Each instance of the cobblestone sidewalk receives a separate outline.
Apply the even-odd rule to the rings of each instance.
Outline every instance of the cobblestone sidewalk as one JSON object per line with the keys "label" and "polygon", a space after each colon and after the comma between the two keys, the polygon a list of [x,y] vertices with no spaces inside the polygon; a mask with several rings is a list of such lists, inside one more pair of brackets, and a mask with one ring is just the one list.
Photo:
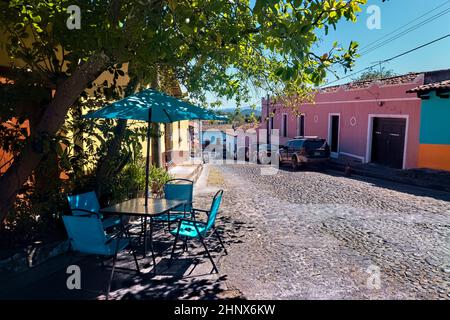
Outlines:
{"label": "cobblestone sidewalk", "polygon": [[207,170],[213,170],[217,184],[203,188],[197,188],[196,204],[206,206],[217,189],[222,188],[226,190],[218,225],[223,227],[230,254],[220,259],[220,272],[227,275],[227,287],[239,290],[248,298],[263,299],[450,299],[450,194],[371,179],[352,179],[323,173],[303,171],[298,172],[280,171],[275,175],[265,176],[260,174],[260,167],[253,165],[212,166]]}

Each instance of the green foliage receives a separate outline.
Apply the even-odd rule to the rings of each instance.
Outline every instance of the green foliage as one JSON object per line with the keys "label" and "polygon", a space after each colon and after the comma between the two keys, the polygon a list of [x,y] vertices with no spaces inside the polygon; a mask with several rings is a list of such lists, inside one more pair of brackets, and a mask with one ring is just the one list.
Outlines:
{"label": "green foliage", "polygon": [[126,189],[128,197],[137,197],[139,191],[145,190],[145,169],[144,165],[140,165],[136,163],[131,163],[126,165],[123,171],[121,172],[120,177],[121,182],[120,185],[121,187]]}
{"label": "green foliage", "polygon": [[228,118],[228,123],[238,126],[244,124],[246,121],[246,119],[244,115],[238,110],[236,110],[236,112],[228,114],[227,116]]}
{"label": "green foliage", "polygon": [[139,193],[145,189],[145,166],[141,164],[135,163],[128,163],[121,172],[111,178],[111,180],[107,182],[103,182],[105,185],[104,189],[109,201],[114,202],[118,202],[122,201],[126,199],[137,197]]}
{"label": "green foliage", "polygon": [[[139,161],[126,164],[123,170],[122,170],[114,176],[113,175],[109,181],[104,182],[104,190],[107,198],[101,200],[111,203],[114,203],[141,196],[144,196],[145,186],[145,174],[146,176],[145,162],[142,158]],[[152,165],[149,171],[149,190],[159,194],[161,193],[165,183],[172,178],[168,172],[163,168],[159,168]]]}
{"label": "green foliage", "polygon": [[[99,119],[95,121],[81,119],[81,109],[92,110],[94,106],[89,104],[83,105],[78,108],[73,109],[64,126],[60,131],[58,136],[61,148],[59,148],[58,154],[60,157],[60,168],[68,174],[70,180],[75,180],[87,174],[94,174],[99,160],[106,155],[107,149],[110,142],[114,137],[114,133],[112,129],[117,122],[109,119]],[[147,126],[142,124],[136,125],[127,125],[119,153],[114,159],[108,159],[114,162],[111,167],[116,168],[114,174],[121,170],[125,164],[131,161],[135,162],[137,157],[142,153],[142,144],[146,137]]]}
{"label": "green foliage", "polygon": [[151,189],[153,193],[160,194],[162,193],[164,184],[169,180],[173,178],[164,168],[159,168],[155,166],[151,166],[150,168],[149,175],[151,183]]}
{"label": "green foliage", "polygon": [[387,78],[396,76],[396,73],[392,70],[388,70],[383,67],[377,70],[374,68],[362,73],[358,78],[354,79],[354,81],[360,81],[373,80]]}
{"label": "green foliage", "polygon": [[15,247],[29,244],[35,241],[51,241],[63,236],[64,232],[61,225],[60,216],[67,208],[67,203],[65,198],[65,194],[61,192],[64,181],[57,179],[53,181],[57,184],[54,188],[41,189],[32,184],[26,184],[23,189],[21,195],[14,204],[14,214],[8,215],[4,223],[0,228],[0,249],[5,247],[11,249]]}
{"label": "green foliage", "polygon": [[0,123],[0,143],[1,141],[0,149],[9,153],[13,155],[18,153],[21,149],[26,138],[28,134],[26,128],[24,125],[24,119],[20,119],[16,122],[11,121],[4,123]]}
{"label": "green foliage", "polygon": [[257,124],[260,120],[260,116],[257,115],[256,109],[256,105],[253,105],[248,108],[244,109],[244,110],[239,107],[236,108],[234,112],[217,112],[220,114],[226,115],[228,119],[227,124],[231,124],[235,127],[241,126],[242,125],[246,123],[252,123]]}
{"label": "green foliage", "polygon": [[[71,74],[81,61],[85,61],[95,53],[102,51],[112,59],[111,67],[119,63],[132,62],[130,71],[145,83],[151,82],[158,67],[165,66],[171,68],[179,81],[187,88],[191,97],[204,101],[206,92],[211,91],[222,97],[233,98],[238,101],[247,101],[251,87],[258,87],[282,94],[303,93],[309,86],[321,83],[330,68],[339,65],[349,68],[353,65],[357,44],[353,42],[346,48],[335,43],[327,52],[314,52],[315,44],[319,41],[318,30],[323,29],[326,35],[329,27],[336,28],[337,22],[343,19],[355,21],[361,6],[366,0],[329,0],[307,1],[258,0],[252,8],[249,0],[228,1],[223,0],[137,1],[132,0],[112,1],[100,1],[62,0],[58,1],[15,0],[0,4],[0,27],[7,30],[8,37],[4,45],[12,57],[24,60],[28,67],[38,72],[46,82],[57,83],[59,79]],[[66,26],[67,15],[66,8],[70,5],[80,5],[82,16],[82,30],[68,30]]]}
{"label": "green foliage", "polygon": [[[68,181],[45,192],[52,193],[90,187],[96,183],[93,179],[97,161],[105,154],[107,145],[113,137],[111,127],[115,122],[111,120],[88,122],[80,120],[81,113],[123,96],[123,88],[116,85],[125,75],[121,70],[122,64],[129,63],[129,74],[143,86],[153,82],[158,69],[171,70],[176,80],[188,90],[190,98],[205,104],[207,92],[214,92],[217,96],[233,99],[239,104],[248,101],[251,89],[255,87],[270,91],[273,95],[300,96],[307,94],[313,86],[321,83],[329,70],[340,65],[348,69],[353,66],[358,44],[351,42],[347,48],[336,43],[325,52],[314,52],[320,39],[317,35],[320,29],[335,28],[338,21],[344,19],[354,21],[361,5],[367,0],[321,0],[311,1],[257,0],[252,8],[250,0],[170,0],[166,1],[106,0],[93,1],[77,0],[11,0],[0,2],[0,28],[3,34],[0,49],[5,49],[12,61],[12,73],[7,76],[15,82],[0,102],[0,123],[15,117],[21,122],[26,118],[38,122],[43,110],[51,99],[50,92],[60,86],[84,62],[99,53],[105,53],[111,62],[104,71],[110,71],[114,80],[90,87],[95,91],[93,98],[83,94],[78,105],[72,108],[72,119],[68,119],[56,137],[39,136],[23,141],[44,152],[56,153],[59,159],[56,165],[68,175]],[[110,190],[109,194],[120,199],[139,188],[142,174],[135,158],[144,133],[142,128],[128,128],[117,159],[113,159],[116,171],[111,173],[112,181],[102,181]],[[68,30],[66,26],[68,15],[66,10],[69,5],[78,5],[81,9],[81,30]],[[17,154],[23,145],[12,138],[16,133],[12,131],[0,134],[0,144]],[[43,209],[30,209],[30,218],[45,215],[52,216],[62,202]],[[151,169],[158,186],[168,177],[157,169]],[[41,199],[41,189],[29,196]],[[31,93],[33,103],[23,103]],[[53,162],[44,162],[46,166],[55,166]],[[26,212],[19,203],[18,212]],[[29,88],[40,90],[39,95]]]}

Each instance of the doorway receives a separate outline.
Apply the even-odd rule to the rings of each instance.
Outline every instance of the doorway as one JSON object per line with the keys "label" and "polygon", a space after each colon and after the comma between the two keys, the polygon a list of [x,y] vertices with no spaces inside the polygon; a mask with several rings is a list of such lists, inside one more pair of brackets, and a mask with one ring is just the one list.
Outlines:
{"label": "doorway", "polygon": [[390,118],[374,117],[373,121],[371,153],[371,162],[393,168],[401,169],[403,168],[406,131],[406,118]]}
{"label": "doorway", "polygon": [[305,116],[306,115],[302,114],[297,117],[298,124],[297,122],[297,136],[305,136]]}
{"label": "doorway", "polygon": [[340,114],[329,114],[329,126],[328,141],[330,148],[331,153],[331,157],[336,158],[339,156],[339,137]]}

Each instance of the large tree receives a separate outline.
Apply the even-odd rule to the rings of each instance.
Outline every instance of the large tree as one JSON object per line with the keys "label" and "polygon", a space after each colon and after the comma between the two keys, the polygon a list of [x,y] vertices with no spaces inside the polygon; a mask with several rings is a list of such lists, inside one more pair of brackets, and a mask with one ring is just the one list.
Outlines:
{"label": "large tree", "polygon": [[[132,63],[135,74],[141,82],[149,82],[157,66],[164,66],[173,71],[176,77],[188,90],[190,97],[203,102],[208,91],[227,98],[234,98],[238,101],[245,100],[252,85],[290,95],[304,93],[311,84],[319,84],[324,78],[328,67],[339,64],[348,69],[352,65],[357,45],[352,42],[344,49],[337,45],[323,52],[314,51],[318,42],[317,29],[334,27],[340,19],[355,20],[360,7],[367,0],[295,0],[291,1],[257,0],[252,7],[249,0],[236,0],[100,0],[96,1],[64,0],[13,0],[0,2],[0,27],[6,38],[2,44],[23,76],[15,78],[15,86],[23,85],[55,89],[55,94],[35,107],[40,112],[33,112],[37,118],[29,136],[8,171],[0,177],[0,221],[3,221],[18,192],[46,153],[46,141],[53,139],[63,124],[69,109],[92,82],[104,71],[121,63]],[[68,5],[78,5],[81,9],[81,29],[69,30],[66,25]],[[6,116],[2,114],[2,121],[14,115],[14,110]]]}

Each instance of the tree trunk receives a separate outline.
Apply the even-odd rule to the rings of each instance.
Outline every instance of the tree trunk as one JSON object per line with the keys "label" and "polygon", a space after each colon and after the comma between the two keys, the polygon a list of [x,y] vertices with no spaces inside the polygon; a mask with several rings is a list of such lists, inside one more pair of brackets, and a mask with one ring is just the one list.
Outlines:
{"label": "tree trunk", "polygon": [[42,158],[44,154],[43,150],[39,147],[38,143],[44,136],[53,137],[64,123],[66,115],[69,109],[75,102],[90,82],[94,81],[109,63],[109,59],[104,53],[100,53],[93,56],[85,63],[79,66],[72,76],[65,80],[58,86],[54,97],[45,110],[43,115],[33,134],[17,158],[5,174],[0,177],[0,223],[3,223],[9,210],[14,202],[19,191],[37,166]]}

